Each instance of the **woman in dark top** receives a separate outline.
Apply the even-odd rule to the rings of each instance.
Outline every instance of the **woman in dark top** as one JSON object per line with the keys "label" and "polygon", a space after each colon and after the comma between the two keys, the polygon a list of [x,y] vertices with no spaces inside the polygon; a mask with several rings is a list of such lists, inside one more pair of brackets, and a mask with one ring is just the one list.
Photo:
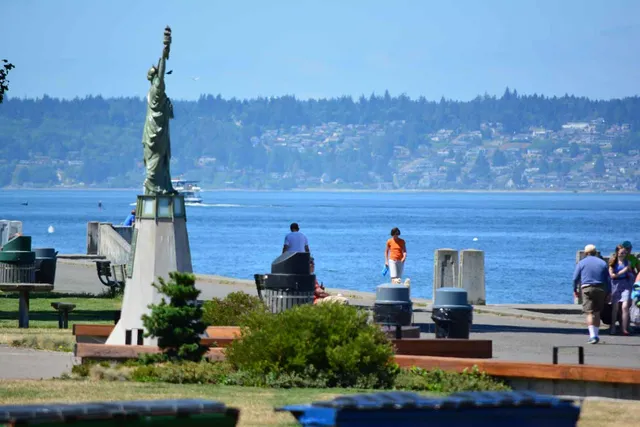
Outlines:
{"label": "woman in dark top", "polygon": [[609,272],[611,279],[611,288],[612,320],[610,331],[612,335],[616,333],[615,324],[620,303],[622,307],[621,318],[621,328],[623,335],[628,335],[629,321],[630,299],[634,278],[631,266],[626,258],[628,254],[626,249],[621,245],[617,245],[615,254],[612,255],[609,261]]}

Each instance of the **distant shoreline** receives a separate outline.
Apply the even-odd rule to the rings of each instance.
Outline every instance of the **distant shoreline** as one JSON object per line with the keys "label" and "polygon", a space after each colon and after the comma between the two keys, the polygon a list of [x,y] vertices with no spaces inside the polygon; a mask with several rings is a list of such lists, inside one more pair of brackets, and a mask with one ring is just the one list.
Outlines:
{"label": "distant shoreline", "polygon": [[[257,193],[276,192],[289,192],[310,193],[314,192],[321,193],[435,193],[464,193],[471,194],[475,193],[518,194],[640,194],[640,191],[600,191],[578,190],[496,190],[456,189],[406,189],[388,190],[366,189],[337,189],[315,188],[299,188],[288,190],[271,189],[267,190],[252,189],[206,188],[201,190],[203,192],[253,192]],[[3,190],[22,191],[87,191],[87,190],[104,192],[113,191],[136,191],[139,187],[125,188],[93,187],[44,187],[38,188],[28,187],[2,187]]]}

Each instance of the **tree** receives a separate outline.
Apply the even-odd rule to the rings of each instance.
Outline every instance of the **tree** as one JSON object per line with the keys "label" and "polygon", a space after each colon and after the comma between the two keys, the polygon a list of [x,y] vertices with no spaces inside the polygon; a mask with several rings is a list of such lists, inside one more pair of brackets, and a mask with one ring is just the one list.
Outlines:
{"label": "tree", "polygon": [[9,90],[8,84],[9,82],[7,79],[9,71],[16,67],[13,64],[8,62],[8,60],[4,59],[0,61],[2,64],[0,67],[0,103],[4,102],[3,101],[5,92]]}
{"label": "tree", "polygon": [[207,329],[202,320],[203,312],[201,307],[195,303],[200,292],[195,286],[195,276],[189,273],[169,272],[170,281],[166,283],[163,278],[159,277],[159,284],[152,283],[154,287],[162,294],[170,298],[168,303],[163,296],[160,304],[149,306],[151,314],[142,316],[142,320],[147,332],[145,336],[158,338],[158,345],[169,360],[183,360],[200,361],[208,348],[200,344],[200,335]]}
{"label": "tree", "polygon": [[495,168],[496,167],[506,166],[508,162],[506,157],[503,151],[497,148],[494,152],[492,159],[492,164]]}
{"label": "tree", "polygon": [[475,175],[479,177],[487,177],[490,173],[490,166],[484,154],[481,151],[476,159],[472,170]]}
{"label": "tree", "polygon": [[575,143],[571,143],[569,146],[569,154],[571,158],[575,158],[580,154],[580,150],[578,144]]}
{"label": "tree", "polygon": [[606,170],[604,160],[602,156],[599,156],[596,160],[594,164],[594,172],[597,176],[601,176],[605,174]]}
{"label": "tree", "polygon": [[550,168],[548,163],[546,160],[542,159],[538,165],[539,171],[540,174],[545,175],[549,173]]}

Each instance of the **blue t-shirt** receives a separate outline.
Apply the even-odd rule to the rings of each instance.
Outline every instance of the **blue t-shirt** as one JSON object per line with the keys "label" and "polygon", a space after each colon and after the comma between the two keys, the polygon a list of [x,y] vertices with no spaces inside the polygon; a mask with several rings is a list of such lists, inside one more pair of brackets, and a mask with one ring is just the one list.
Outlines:
{"label": "blue t-shirt", "polygon": [[135,215],[133,214],[129,214],[129,215],[124,222],[123,225],[128,226],[132,226],[134,221],[135,221]]}
{"label": "blue t-shirt", "polygon": [[607,262],[595,256],[587,256],[577,264],[574,272],[573,281],[576,287],[581,285],[583,287],[591,285],[599,285],[604,286],[605,289],[610,290],[611,285]]}

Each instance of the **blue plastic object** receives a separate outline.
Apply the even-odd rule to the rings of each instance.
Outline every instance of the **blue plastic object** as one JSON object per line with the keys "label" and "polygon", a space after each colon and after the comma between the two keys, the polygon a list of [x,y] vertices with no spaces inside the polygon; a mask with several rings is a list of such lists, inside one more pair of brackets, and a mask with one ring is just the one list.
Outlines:
{"label": "blue plastic object", "polygon": [[387,265],[385,265],[385,267],[382,272],[382,276],[386,276],[389,270],[389,266]]}
{"label": "blue plastic object", "polygon": [[482,427],[576,427],[581,408],[570,401],[530,392],[484,392],[460,393],[442,398],[428,398],[411,392],[387,392],[384,393],[342,396],[330,401],[318,402],[307,405],[292,405],[277,409],[277,411],[290,411],[303,426],[350,427],[370,426],[441,427],[477,426]]}

